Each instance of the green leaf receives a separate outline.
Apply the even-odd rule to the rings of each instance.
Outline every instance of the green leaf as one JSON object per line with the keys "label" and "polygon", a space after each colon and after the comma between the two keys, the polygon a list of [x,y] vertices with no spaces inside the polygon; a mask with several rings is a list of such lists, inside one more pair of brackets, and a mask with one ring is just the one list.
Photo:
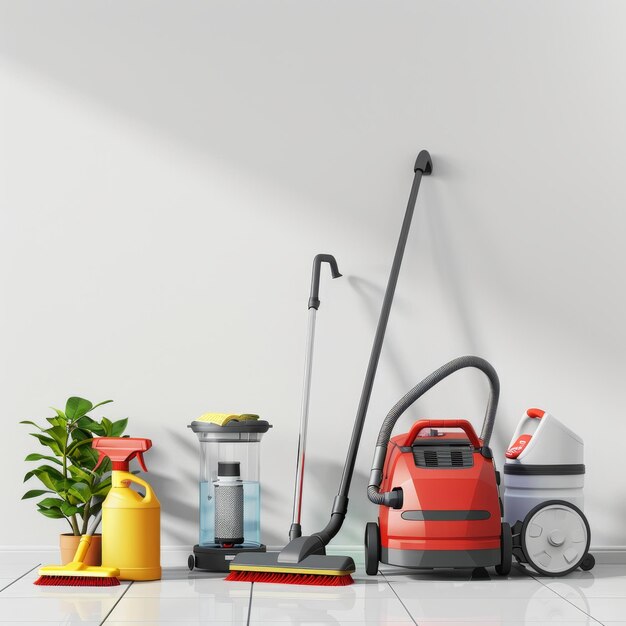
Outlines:
{"label": "green leaf", "polygon": [[107,418],[102,416],[101,423],[105,430],[106,436],[112,436],[112,422]]}
{"label": "green leaf", "polygon": [[38,453],[31,453],[25,457],[24,461],[30,461],[47,460],[55,463],[62,466],[62,462],[57,458],[50,456],[43,455]]}
{"label": "green leaf", "polygon": [[81,501],[81,502],[86,503],[90,500],[92,494],[89,486],[83,483],[75,483],[68,489],[68,493],[69,493]]}
{"label": "green leaf", "polygon": [[105,404],[111,403],[114,401],[112,400],[105,400],[94,405],[91,410],[95,409],[96,408]]}
{"label": "green leaf", "polygon": [[66,414],[62,411],[54,407],[49,407],[53,410],[54,410],[58,418],[59,418],[65,422],[69,421],[68,420]]}
{"label": "green leaf", "polygon": [[32,470],[36,475],[41,472],[45,472],[52,478],[56,480],[63,480],[64,476],[62,472],[55,468],[51,466],[47,465],[42,465]]}
{"label": "green leaf", "polygon": [[60,510],[60,509],[55,508],[51,508],[49,509],[38,509],[41,514],[47,517],[55,519],[61,519],[66,517],[63,514]]}
{"label": "green leaf", "polygon": [[93,475],[101,475],[110,469],[110,465],[105,458],[102,465],[98,469],[94,469],[98,459],[98,455],[95,450],[89,447],[81,447],[72,457],[72,463],[77,466],[79,466]]}
{"label": "green leaf", "polygon": [[93,404],[88,400],[78,397],[70,397],[66,404],[65,413],[68,419],[72,422],[87,414],[91,410],[93,409]]}
{"label": "green leaf", "polygon": [[115,437],[119,437],[125,430],[127,426],[128,422],[128,417],[120,420],[113,422],[111,430],[111,436]]}
{"label": "green leaf", "polygon": [[37,503],[37,506],[41,508],[58,508],[65,504],[64,500],[57,498],[52,497],[48,497]]}
{"label": "green leaf", "polygon": [[79,419],[77,423],[80,429],[84,430],[90,433],[94,433],[98,435],[102,436],[106,434],[106,430],[104,426],[88,417],[84,416]]}
{"label": "green leaf", "polygon": [[90,445],[93,440],[92,438],[83,440],[75,441],[67,448],[66,454],[69,456],[73,455],[77,450],[80,446],[86,446]]}
{"label": "green leaf", "polygon": [[68,470],[73,477],[77,480],[85,481],[90,483],[92,479],[92,475],[81,468],[73,465],[68,466]]}
{"label": "green leaf", "polygon": [[54,426],[60,426],[64,428],[65,430],[66,421],[58,417],[50,417],[45,419]]}
{"label": "green leaf", "polygon": [[51,478],[44,470],[40,472],[33,472],[42,483],[47,487],[55,492],[58,492],[54,482]]}
{"label": "green leaf", "polygon": [[111,488],[111,484],[110,482],[106,484],[100,483],[97,487],[93,492],[93,496],[96,497],[106,497]]}
{"label": "green leaf", "polygon": [[67,498],[67,490],[72,486],[73,482],[71,479],[65,479],[61,481],[55,481],[55,485],[57,493],[59,493],[63,497]]}
{"label": "green leaf", "polygon": [[57,470],[48,465],[44,465],[33,470],[25,475],[24,482],[34,475],[49,489],[57,493],[61,493],[66,487],[65,483],[66,481],[61,473]]}
{"label": "green leaf", "polygon": [[46,493],[55,493],[53,492],[48,490],[44,490],[36,489],[34,490],[30,490],[25,493],[22,497],[22,500],[37,497]]}
{"label": "green leaf", "polygon": [[40,430],[44,431],[43,430],[43,428],[34,422],[29,420],[25,420],[18,422],[21,424],[28,424],[34,426]]}
{"label": "green leaf", "polygon": [[93,438],[91,433],[87,432],[87,431],[80,428],[76,425],[77,426],[71,430],[72,441],[81,441],[87,439],[91,440]]}
{"label": "green leaf", "polygon": [[61,450],[65,448],[67,440],[68,434],[66,428],[63,426],[54,426],[43,431],[48,435],[57,443]]}
{"label": "green leaf", "polygon": [[70,504],[64,501],[60,506],[61,511],[65,516],[69,517],[78,513],[82,510],[81,508]]}
{"label": "green leaf", "polygon": [[57,456],[62,456],[61,449],[56,441],[50,437],[47,437],[41,434],[35,433],[31,433],[29,434],[38,439],[42,445],[48,446]]}

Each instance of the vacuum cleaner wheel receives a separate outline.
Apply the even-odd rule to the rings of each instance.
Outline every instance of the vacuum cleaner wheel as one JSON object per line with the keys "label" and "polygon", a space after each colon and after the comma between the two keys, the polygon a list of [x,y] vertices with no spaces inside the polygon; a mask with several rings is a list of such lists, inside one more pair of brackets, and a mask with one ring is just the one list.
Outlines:
{"label": "vacuum cleaner wheel", "polygon": [[369,522],[366,524],[364,541],[365,543],[365,568],[368,575],[373,576],[378,573],[378,567],[380,559],[380,534],[378,524],[374,522]]}
{"label": "vacuum cleaner wheel", "polygon": [[495,566],[496,573],[501,576],[508,576],[511,570],[512,564],[513,549],[512,533],[510,525],[504,521],[501,526],[501,563]]}
{"label": "vacuum cleaner wheel", "polygon": [[[521,545],[526,562],[540,574],[548,576],[564,576],[582,565],[588,555],[591,534],[588,522],[582,511],[571,503],[560,500],[551,500],[537,505],[525,517],[521,532]],[[583,564],[588,565],[589,560]]]}
{"label": "vacuum cleaner wheel", "polygon": [[580,563],[580,568],[584,571],[588,571],[592,569],[595,565],[595,558],[591,553],[587,553]]}

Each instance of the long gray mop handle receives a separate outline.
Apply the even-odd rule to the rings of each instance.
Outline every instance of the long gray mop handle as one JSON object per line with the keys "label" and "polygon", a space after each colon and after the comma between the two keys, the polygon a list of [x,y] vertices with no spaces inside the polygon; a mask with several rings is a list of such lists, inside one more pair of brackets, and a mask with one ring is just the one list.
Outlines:
{"label": "long gray mop handle", "polygon": [[339,272],[336,260],[331,254],[319,254],[314,257],[310,296],[308,303],[308,320],[304,374],[297,459],[296,476],[294,492],[292,522],[289,534],[290,541],[301,536],[301,520],[302,498],[305,458],[307,432],[314,346],[316,314],[320,304],[319,293],[320,272],[322,263],[329,263],[333,279],[342,276]]}
{"label": "long gray mop handle", "polygon": [[370,399],[388,320],[406,245],[422,176],[432,174],[432,161],[428,151],[422,150],[417,157],[414,167],[414,177],[402,226],[390,274],[385,293],[367,370],[358,407],[338,494],[335,498],[330,520],[324,530],[314,534],[326,545],[338,533],[347,512],[348,495],[355,465],[359,445]]}

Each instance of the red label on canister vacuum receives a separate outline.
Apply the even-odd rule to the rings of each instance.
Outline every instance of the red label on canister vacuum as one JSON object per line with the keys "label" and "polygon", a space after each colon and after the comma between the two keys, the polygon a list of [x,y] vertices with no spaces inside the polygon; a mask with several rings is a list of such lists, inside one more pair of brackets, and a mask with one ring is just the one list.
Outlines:
{"label": "red label on canister vacuum", "polygon": [[505,455],[507,458],[512,459],[518,458],[530,441],[533,435],[527,434],[520,435],[512,446],[508,448]]}

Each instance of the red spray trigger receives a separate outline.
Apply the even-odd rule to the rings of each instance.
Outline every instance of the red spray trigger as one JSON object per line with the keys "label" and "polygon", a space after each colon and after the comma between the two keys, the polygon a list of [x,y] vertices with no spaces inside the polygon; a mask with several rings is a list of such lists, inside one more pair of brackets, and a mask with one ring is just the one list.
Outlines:
{"label": "red spray trigger", "polygon": [[115,471],[129,471],[129,464],[132,459],[136,457],[143,471],[148,471],[143,458],[143,453],[152,447],[151,440],[143,438],[113,437],[98,437],[93,440],[92,447],[99,452],[99,458],[96,469],[106,457],[110,458],[112,462],[112,469]]}

